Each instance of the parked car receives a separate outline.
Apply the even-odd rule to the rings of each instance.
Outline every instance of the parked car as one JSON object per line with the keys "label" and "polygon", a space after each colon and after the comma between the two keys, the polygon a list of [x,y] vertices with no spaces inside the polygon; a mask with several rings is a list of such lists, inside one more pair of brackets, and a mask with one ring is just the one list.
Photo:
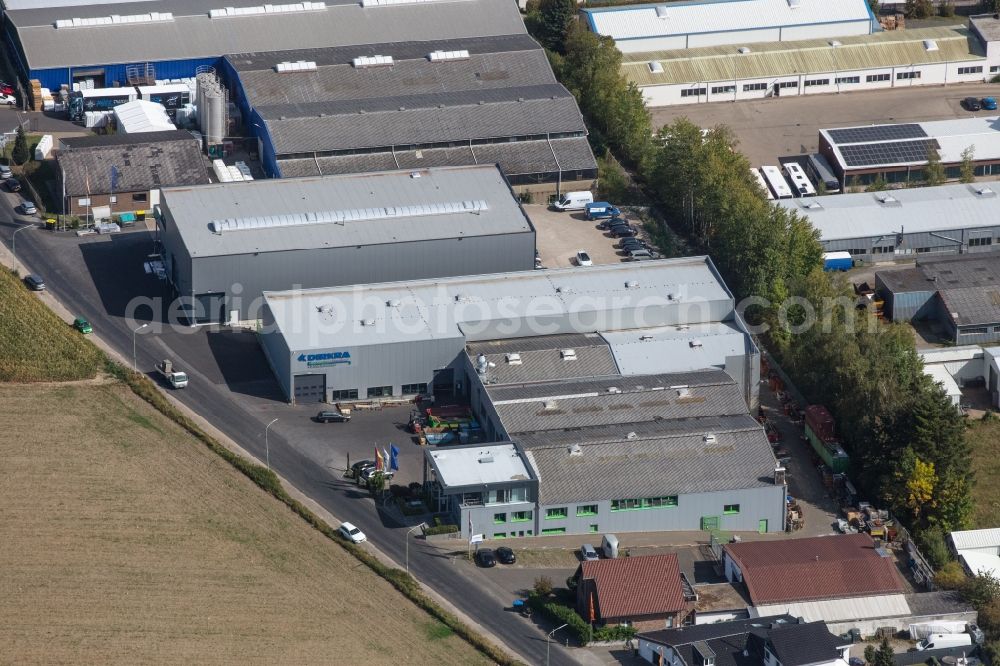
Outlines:
{"label": "parked car", "polygon": [[619,249],[626,250],[639,248],[640,249],[648,249],[649,245],[643,240],[636,237],[624,237],[614,246]]}
{"label": "parked car", "polygon": [[593,262],[590,256],[587,252],[583,250],[579,250],[576,254],[576,262],[578,266],[593,266]]}
{"label": "parked car", "polygon": [[995,97],[986,97],[981,100],[981,105],[983,110],[997,110],[998,106],[997,101]]}
{"label": "parked car", "polygon": [[358,528],[351,523],[345,522],[340,526],[339,531],[343,537],[356,544],[366,541],[366,535]]}
{"label": "parked car", "polygon": [[638,231],[635,227],[629,226],[621,226],[619,227],[615,227],[610,230],[610,235],[616,238],[638,236]]}
{"label": "parked car", "polygon": [[351,466],[348,472],[348,476],[351,478],[358,478],[365,469],[374,468],[376,464],[374,460],[363,460],[355,463]]}
{"label": "parked car", "polygon": [[[367,486],[370,480],[375,473],[379,471],[375,469],[374,465],[362,470],[357,478],[358,478],[358,485],[363,485]],[[385,481],[388,482],[392,480],[395,473],[389,470],[385,470],[380,473],[382,473]]]}
{"label": "parked car", "polygon": [[9,106],[14,106],[17,102],[16,97],[12,94],[4,93],[0,93],[0,103]]}
{"label": "parked car", "polygon": [[637,261],[659,259],[660,255],[647,249],[637,249],[635,250],[630,250],[626,252],[626,260],[631,261]]}
{"label": "parked car", "polygon": [[78,331],[83,334],[91,334],[93,329],[91,325],[85,318],[81,317],[77,317],[73,323],[73,327]]}
{"label": "parked car", "polygon": [[0,178],[5,180],[11,178],[13,175],[12,171],[9,165],[0,165]]}
{"label": "parked car", "polygon": [[982,106],[979,99],[975,97],[968,97],[963,100],[963,104],[968,111],[976,112],[981,110]]}
{"label": "parked car", "polygon": [[6,184],[9,191],[14,192],[18,192],[21,190],[21,186],[19,182],[16,178],[11,177],[7,179]]}
{"label": "parked car", "polygon": [[37,209],[34,203],[27,200],[23,200],[20,206],[21,212],[24,215],[37,215]]}
{"label": "parked car", "polygon": [[31,274],[26,276],[24,279],[26,286],[33,291],[42,291],[46,289],[46,286],[42,278],[36,275]]}
{"label": "parked car", "polygon": [[338,410],[325,410],[320,412],[316,415],[315,420],[320,423],[343,422],[349,422],[351,417],[350,414],[345,414]]}
{"label": "parked car", "polygon": [[595,202],[590,203],[585,206],[586,213],[589,220],[593,220],[616,217],[620,215],[620,209],[607,202]]}
{"label": "parked car", "polygon": [[599,556],[596,550],[592,544],[583,544],[580,550],[581,559],[585,561],[589,561],[598,560]]}
{"label": "parked car", "polygon": [[496,557],[501,564],[512,564],[516,563],[516,557],[514,551],[508,547],[500,547],[495,550]]}
{"label": "parked car", "polygon": [[618,216],[604,219],[596,225],[598,229],[607,230],[614,226],[618,226],[628,224],[627,220]]}
{"label": "parked car", "polygon": [[592,192],[586,191],[566,192],[561,198],[552,204],[553,208],[560,211],[579,210],[584,210],[587,204],[594,202]]}
{"label": "parked car", "polygon": [[475,557],[476,564],[481,567],[488,568],[496,566],[497,562],[492,549],[486,548],[476,550]]}
{"label": "parked car", "polygon": [[15,95],[15,90],[12,84],[5,82],[0,82],[0,94],[9,95]]}

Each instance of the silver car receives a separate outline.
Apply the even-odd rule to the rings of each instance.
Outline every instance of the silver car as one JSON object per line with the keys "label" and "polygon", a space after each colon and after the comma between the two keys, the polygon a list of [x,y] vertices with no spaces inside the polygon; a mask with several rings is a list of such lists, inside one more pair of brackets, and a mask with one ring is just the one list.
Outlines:
{"label": "silver car", "polygon": [[589,561],[598,560],[599,556],[596,550],[593,545],[589,544],[583,544],[580,550],[581,556],[582,561]]}
{"label": "silver car", "polygon": [[21,204],[20,208],[23,215],[36,215],[38,211],[34,203],[30,201],[24,200]]}

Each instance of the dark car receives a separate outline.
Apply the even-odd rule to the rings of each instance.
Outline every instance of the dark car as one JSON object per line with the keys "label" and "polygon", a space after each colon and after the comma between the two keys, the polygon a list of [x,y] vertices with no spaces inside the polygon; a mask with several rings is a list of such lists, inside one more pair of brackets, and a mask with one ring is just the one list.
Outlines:
{"label": "dark car", "polygon": [[358,478],[363,471],[368,468],[374,468],[376,464],[374,460],[363,460],[353,464],[350,468],[348,474],[352,478]]}
{"label": "dark car", "polygon": [[496,549],[496,557],[500,563],[507,564],[514,564],[516,561],[516,557],[514,551],[508,547],[501,547]]}
{"label": "dark car", "polygon": [[320,423],[342,422],[346,422],[350,421],[350,415],[341,412],[332,410],[327,410],[325,411],[321,411],[316,415],[315,420]]}
{"label": "dark car", "polygon": [[605,219],[596,225],[598,229],[606,230],[614,226],[623,224],[627,224],[627,220],[620,217],[615,216],[610,218]]}
{"label": "dark car", "polygon": [[620,238],[627,237],[633,237],[637,235],[639,231],[634,227],[626,226],[612,228],[610,231],[611,236]]}
{"label": "dark car", "polygon": [[9,178],[6,182],[7,188],[12,192],[18,192],[21,190],[21,186],[19,182],[16,178]]}
{"label": "dark car", "polygon": [[485,548],[476,551],[475,556],[476,564],[481,567],[488,568],[496,566],[497,562],[494,553],[491,549]]}
{"label": "dark car", "polygon": [[967,110],[975,112],[976,111],[980,111],[982,107],[980,100],[976,97],[968,97],[964,99],[963,104]]}
{"label": "dark car", "polygon": [[620,240],[616,247],[623,250],[638,249],[646,249],[649,247],[646,242],[636,237],[625,237]]}
{"label": "dark car", "polygon": [[46,286],[42,278],[36,275],[29,275],[24,278],[25,285],[32,291],[42,291],[46,289]]}

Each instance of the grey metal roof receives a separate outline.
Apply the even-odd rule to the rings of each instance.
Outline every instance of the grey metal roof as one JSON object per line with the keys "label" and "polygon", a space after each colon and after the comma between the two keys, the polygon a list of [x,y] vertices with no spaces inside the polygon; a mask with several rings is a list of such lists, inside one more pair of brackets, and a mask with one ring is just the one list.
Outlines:
{"label": "grey metal roof", "polygon": [[[197,188],[168,188],[163,191],[161,204],[169,213],[193,257],[401,242],[415,240],[533,232],[532,228],[502,175],[494,166],[440,168],[416,172],[404,171],[297,179],[259,180],[247,183],[223,183]],[[306,224],[276,228],[262,228],[212,233],[209,222],[234,218],[303,214],[352,209],[442,204],[465,201],[473,197],[486,201],[488,209],[477,213],[435,214],[340,223]]]}
{"label": "grey metal roof", "polygon": [[60,149],[69,148],[80,148],[103,147],[150,143],[152,142],[161,144],[171,141],[189,141],[196,137],[188,130],[159,131],[154,138],[147,134],[127,134],[68,136],[59,138]]}
{"label": "grey metal roof", "polygon": [[159,141],[160,133],[129,135],[129,140],[123,140],[121,136],[93,137],[63,140],[57,155],[58,164],[65,174],[65,193],[70,196],[111,192],[111,168],[116,168],[118,175],[115,192],[136,192],[170,186],[190,186],[210,183],[207,163],[202,153],[199,141],[186,131],[161,133],[168,135],[164,141]]}
{"label": "grey metal roof", "polygon": [[525,450],[564,446],[607,443],[625,441],[632,437],[639,440],[653,439],[661,437],[713,432],[736,431],[763,427],[746,412],[736,414],[619,424],[610,424],[577,428],[519,433],[514,438]]}
{"label": "grey metal roof", "polygon": [[974,608],[963,599],[960,592],[953,590],[937,590],[929,592],[923,592],[905,595],[907,604],[910,608],[912,616],[916,617],[938,615],[944,615],[954,613],[973,612]]}
{"label": "grey metal roof", "polygon": [[[512,340],[497,340],[469,343],[466,350],[474,365],[479,354],[484,354],[489,362],[494,364],[481,379],[486,385],[534,382],[547,382],[558,379],[589,378],[604,376],[618,376],[617,368],[609,347],[597,333],[529,337]],[[574,349],[577,360],[565,361],[560,357],[563,349]],[[509,353],[520,354],[520,363],[510,364],[505,356]]]}
{"label": "grey metal roof", "polygon": [[885,286],[895,293],[921,291],[937,291],[956,325],[965,326],[980,324],[995,324],[1000,322],[1000,259],[996,252],[920,261],[915,267],[893,271],[879,271],[878,276]]}
{"label": "grey metal roof", "polygon": [[[199,0],[164,0],[156,1],[7,11],[7,16],[17,31],[31,69],[217,57],[227,53],[291,50],[339,45],[385,43],[417,39],[438,40],[477,36],[518,34],[526,32],[515,3],[493,0],[470,0],[408,4],[364,8],[358,1],[328,0],[326,10],[210,19],[208,10],[214,8],[261,5],[260,0],[228,0],[216,3]],[[55,29],[54,21],[62,19],[147,13],[153,11],[174,13],[173,21]]]}
{"label": "grey metal roof", "polygon": [[[584,501],[666,496],[771,486],[776,462],[763,429],[751,419],[745,427],[726,431],[700,430],[698,418],[689,423],[693,432],[582,444],[577,455],[568,446],[536,447],[525,450],[539,478],[539,502],[546,505]],[[714,442],[706,442],[705,436],[708,432],[716,436]]]}
{"label": "grey metal roof", "polygon": [[626,375],[690,371],[710,367],[725,367],[727,357],[742,356],[749,352],[750,338],[734,321],[607,332],[602,333],[610,345],[616,362],[621,372]]}

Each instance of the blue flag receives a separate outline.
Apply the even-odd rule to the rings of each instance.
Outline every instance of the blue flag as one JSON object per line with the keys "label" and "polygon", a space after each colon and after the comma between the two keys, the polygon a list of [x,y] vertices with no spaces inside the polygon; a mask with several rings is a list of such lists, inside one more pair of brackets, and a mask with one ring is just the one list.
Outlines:
{"label": "blue flag", "polygon": [[110,174],[111,190],[113,191],[117,189],[119,173],[116,166],[112,165]]}
{"label": "blue flag", "polygon": [[399,450],[394,444],[390,444],[390,469],[394,471],[399,471],[398,460]]}

